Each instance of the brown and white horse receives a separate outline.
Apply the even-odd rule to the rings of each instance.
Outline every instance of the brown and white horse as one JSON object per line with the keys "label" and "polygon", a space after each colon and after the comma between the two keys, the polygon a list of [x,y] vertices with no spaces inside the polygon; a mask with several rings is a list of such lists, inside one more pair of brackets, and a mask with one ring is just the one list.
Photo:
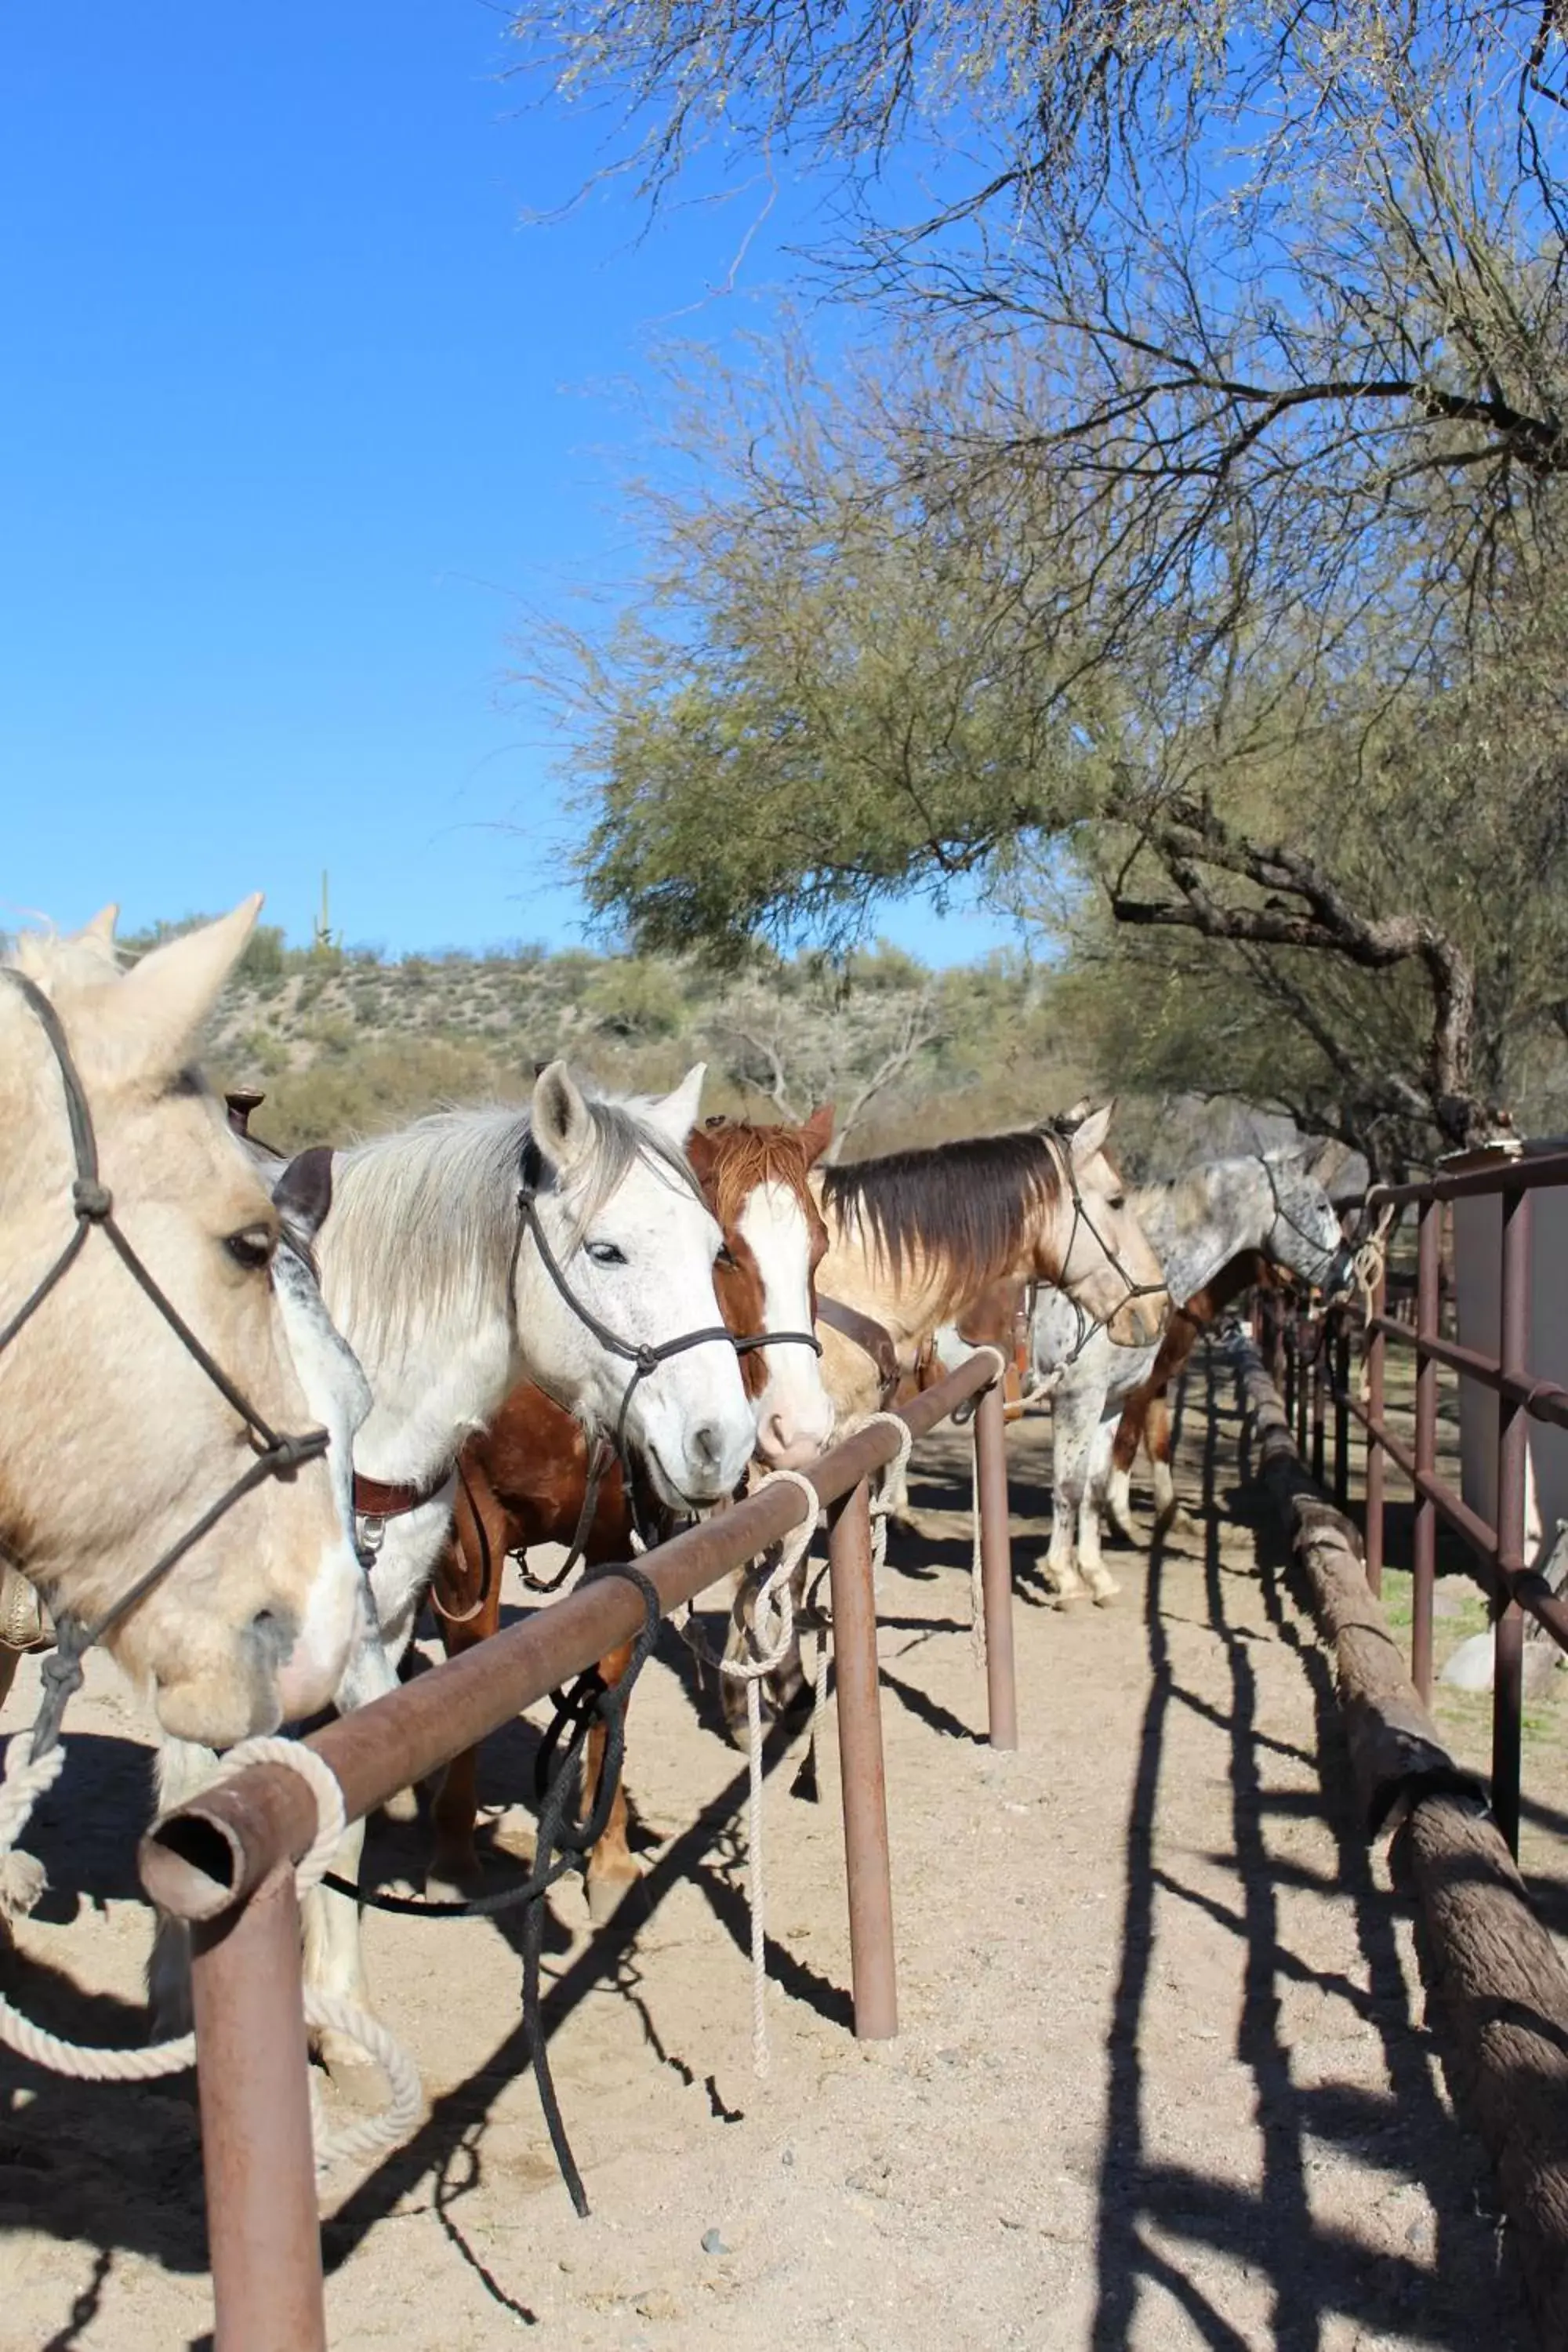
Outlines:
{"label": "brown and white horse", "polygon": [[[1121,1177],[1103,1150],[1113,1104],[1058,1123],[901,1152],[828,1169],[818,1181],[830,1244],[818,1275],[821,1292],[881,1326],[891,1341],[900,1374],[910,1378],[933,1333],[1000,1281],[1032,1283],[1059,1289],[1078,1310],[1084,1328],[1101,1325],[1123,1344],[1157,1341],[1168,1306],[1160,1264],[1129,1204]],[[881,1401],[877,1367],[866,1349],[834,1329],[823,1329],[825,1375],[841,1415],[870,1410]]]}
{"label": "brown and white horse", "polygon": [[[826,1230],[806,1179],[832,1136],[830,1106],[799,1127],[763,1127],[715,1119],[690,1135],[687,1153],[725,1237],[714,1281],[723,1321],[738,1338],[784,1334],[776,1346],[750,1348],[741,1358],[742,1377],[757,1417],[757,1459],[764,1467],[800,1466],[816,1457],[832,1432],[833,1412],[814,1351],[799,1340],[814,1328],[814,1272],[826,1246]],[[501,1570],[508,1556],[546,1544],[579,1545],[588,1564],[629,1559],[634,1519],[618,1462],[606,1469],[585,1526],[590,1445],[580,1423],[531,1382],[514,1388],[489,1430],[469,1441],[461,1456],[454,1529],[437,1570],[432,1599],[448,1655],[487,1639],[500,1625]],[[449,1765],[433,1811],[436,1843],[428,1882],[432,1895],[471,1887],[479,1874],[475,1846],[477,1751],[469,1749]],[[586,1887],[592,1917],[607,1918],[639,1873],[627,1845],[625,1791],[618,1786],[606,1828],[590,1859]],[[646,1528],[670,1524],[645,1481],[639,1483],[637,1516]],[[597,1783],[604,1734],[595,1728],[584,1760],[588,1786]],[[613,1685],[626,1669],[629,1649],[601,1661],[603,1679]]]}

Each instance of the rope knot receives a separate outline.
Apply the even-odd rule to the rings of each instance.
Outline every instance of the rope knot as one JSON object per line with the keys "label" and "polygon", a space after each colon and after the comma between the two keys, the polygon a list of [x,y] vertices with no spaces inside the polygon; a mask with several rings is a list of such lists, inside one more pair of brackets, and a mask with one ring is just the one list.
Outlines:
{"label": "rope knot", "polygon": [[633,1360],[639,1378],[647,1378],[658,1370],[663,1359],[662,1351],[651,1344],[644,1343],[637,1347]]}
{"label": "rope knot", "polygon": [[111,1215],[113,1207],[112,1194],[107,1186],[95,1178],[78,1178],[73,1184],[72,1194],[75,1212],[79,1219],[93,1223],[103,1223]]}

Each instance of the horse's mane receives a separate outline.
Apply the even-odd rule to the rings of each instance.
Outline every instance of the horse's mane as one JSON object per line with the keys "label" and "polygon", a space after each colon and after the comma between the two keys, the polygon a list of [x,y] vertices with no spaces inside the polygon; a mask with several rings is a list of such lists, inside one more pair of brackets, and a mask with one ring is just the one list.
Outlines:
{"label": "horse's mane", "polygon": [[989,1137],[968,1139],[829,1168],[824,1174],[824,1198],[843,1224],[858,1223],[895,1280],[919,1254],[939,1267],[949,1297],[967,1299],[1012,1269],[1029,1223],[1061,1199],[1064,1185],[1057,1145],[1047,1131],[1031,1129]]}
{"label": "horse's mane", "polygon": [[[332,1212],[323,1234],[323,1269],[336,1320],[351,1324],[356,1347],[394,1345],[410,1314],[449,1313],[479,1325],[506,1296],[519,1229],[518,1196],[523,1160],[532,1139],[530,1115],[515,1108],[489,1107],[435,1112],[397,1131],[352,1146],[341,1157],[334,1182]],[[651,1120],[641,1100],[617,1100],[582,1089],[594,1134],[594,1144],[559,1190],[568,1214],[571,1248],[640,1157],[683,1193],[700,1199],[692,1171],[679,1148]]]}
{"label": "horse's mane", "polygon": [[806,1150],[798,1130],[790,1127],[761,1125],[726,1119],[698,1130],[712,1150],[710,1178],[715,1216],[727,1230],[733,1226],[750,1195],[764,1183],[776,1181],[808,1202]]}

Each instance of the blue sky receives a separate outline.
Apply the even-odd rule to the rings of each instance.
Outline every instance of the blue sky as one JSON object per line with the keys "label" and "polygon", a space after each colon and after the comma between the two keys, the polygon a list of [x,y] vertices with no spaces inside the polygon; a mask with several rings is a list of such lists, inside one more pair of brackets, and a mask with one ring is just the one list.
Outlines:
{"label": "blue sky", "polygon": [[[805,194],[786,190],[751,250],[736,293],[715,297],[763,195],[677,211],[646,237],[629,191],[615,188],[546,227],[526,222],[592,168],[597,130],[587,119],[531,108],[502,79],[504,12],[471,0],[382,0],[371,10],[286,0],[247,13],[167,0],[153,9],[9,0],[0,26],[0,928],[37,913],[68,927],[115,897],[128,927],[268,891],[268,918],[307,937],[324,867],[343,935],[392,949],[578,938],[579,906],[552,866],[566,834],[542,730],[505,691],[523,611],[627,575],[634,552],[615,516],[614,484],[637,436],[636,395],[650,336],[673,328],[710,337],[763,321],[784,271],[777,241],[805,216]],[[999,920],[898,909],[885,929],[934,961],[968,960],[1011,934]]]}

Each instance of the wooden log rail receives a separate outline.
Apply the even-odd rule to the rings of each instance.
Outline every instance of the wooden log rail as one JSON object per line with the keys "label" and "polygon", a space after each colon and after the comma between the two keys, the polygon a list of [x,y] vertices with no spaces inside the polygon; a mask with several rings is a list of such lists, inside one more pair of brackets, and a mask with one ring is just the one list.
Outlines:
{"label": "wooden log rail", "polygon": [[[140,1874],[152,1899],[193,1927],[193,1989],[217,2352],[326,2352],[322,2274],[310,2137],[299,1921],[292,1871],[316,1835],[315,1803],[300,1773],[261,1761],[192,1799],[158,1822],[141,1843]],[[992,1745],[1016,1748],[1003,1394],[995,1350],[981,1350],[931,1389],[851,1434],[805,1472],[830,1517],[829,1547],[856,2034],[886,2039],[897,2032],[892,1915],[871,1567],[868,1480],[899,1452],[898,1418],[921,1437],[975,1392]],[[560,1601],[310,1737],[338,1780],[351,1822],[418,1781],[635,1636],[643,1623],[643,1602],[624,1580],[596,1576]],[[647,1553],[638,1561],[666,1614],[781,1540],[803,1517],[799,1487],[781,1482]]]}
{"label": "wooden log rail", "polygon": [[1568,2346],[1568,1973],[1533,1909],[1509,1848],[1487,1809],[1484,1786],[1454,1760],[1407,1674],[1394,1632],[1369,1585],[1354,1528],[1304,1469],[1283,1403],[1253,1343],[1243,1339],[1238,1350],[1246,1425],[1256,1473],[1279,1512],[1325,1638],[1332,1644],[1353,1772],[1368,1838],[1395,1830],[1391,1859],[1396,1880],[1415,1897],[1423,1978],[1455,2104],[1479,2132],[1495,2168],[1501,2203],[1514,2229],[1527,2299],[1543,2348]]}

